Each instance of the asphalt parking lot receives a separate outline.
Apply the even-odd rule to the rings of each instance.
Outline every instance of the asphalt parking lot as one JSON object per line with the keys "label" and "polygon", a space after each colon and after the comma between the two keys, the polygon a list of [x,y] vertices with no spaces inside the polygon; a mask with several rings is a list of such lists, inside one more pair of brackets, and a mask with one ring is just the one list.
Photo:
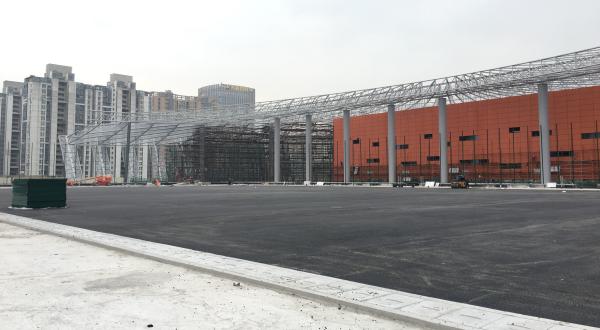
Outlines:
{"label": "asphalt parking lot", "polygon": [[429,296],[525,314],[600,327],[600,192],[505,190],[455,190],[330,187],[225,186],[183,187],[95,187],[69,188],[67,209],[10,210],[10,189],[0,189],[1,211],[44,220],[307,271]]}

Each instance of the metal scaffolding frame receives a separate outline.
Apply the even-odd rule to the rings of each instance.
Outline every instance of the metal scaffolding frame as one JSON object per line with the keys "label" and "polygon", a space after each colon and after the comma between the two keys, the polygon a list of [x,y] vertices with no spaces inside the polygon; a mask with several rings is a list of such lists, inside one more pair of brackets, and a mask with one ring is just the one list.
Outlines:
{"label": "metal scaffolding frame", "polygon": [[92,117],[98,119],[83,129],[67,137],[63,143],[74,145],[102,146],[159,145],[182,144],[191,139],[199,127],[238,127],[252,129],[268,126],[277,118],[284,124],[302,123],[306,115],[311,115],[315,122],[330,123],[333,118],[340,117],[343,111],[352,111],[352,116],[387,112],[390,105],[394,105],[396,111],[434,106],[443,98],[452,104],[531,94],[537,94],[539,84],[547,85],[549,91],[554,91],[600,85],[600,47],[580,51],[533,61],[487,70],[429,80],[369,89],[256,103],[255,105],[241,105],[174,112],[99,113]]}
{"label": "metal scaffolding frame", "polygon": [[439,97],[445,97],[451,104],[537,93],[537,84],[547,83],[550,91],[600,85],[600,47],[589,49],[553,57],[487,70],[423,81],[369,89],[265,102],[259,102],[254,105],[241,105],[200,110],[196,109],[181,112],[143,113],[102,113],[97,115],[98,120],[84,129],[69,136],[69,144],[99,144],[122,145],[126,143],[128,122],[134,123],[131,128],[131,139],[139,144],[166,144],[177,143],[188,138],[198,125],[230,126],[241,126],[270,123],[275,118],[280,118],[285,122],[301,122],[306,114],[312,114],[315,121],[323,122],[340,116],[342,110],[352,110],[353,115],[359,115],[385,112],[389,104],[396,105],[397,110],[421,108],[435,105]]}
{"label": "metal scaffolding frame", "polygon": [[[273,176],[274,132],[271,126],[253,127],[201,126],[186,141],[178,144],[157,147],[158,158],[164,159],[164,177],[153,173],[149,176],[170,182],[196,181],[217,183],[238,182],[266,182]],[[305,123],[291,123],[281,126],[281,141],[280,148],[282,181],[287,182],[301,183],[305,178],[306,169],[304,160],[306,151],[305,136]],[[315,181],[331,181],[333,168],[333,128],[331,124],[313,123],[311,144],[312,176]],[[131,176],[137,181],[141,180],[139,174]]]}

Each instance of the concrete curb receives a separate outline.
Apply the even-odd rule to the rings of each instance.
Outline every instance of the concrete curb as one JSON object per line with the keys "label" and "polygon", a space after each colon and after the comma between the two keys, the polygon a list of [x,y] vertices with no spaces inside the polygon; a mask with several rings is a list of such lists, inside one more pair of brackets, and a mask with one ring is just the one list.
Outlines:
{"label": "concrete curb", "polygon": [[157,243],[58,224],[8,214],[0,213],[0,221],[10,224],[138,256],[215,275],[253,284],[278,291],[342,306],[355,310],[431,329],[513,329],[517,330],[532,329],[561,330],[596,329],[592,327],[539,318],[427,297],[325,276],[218,255]]}

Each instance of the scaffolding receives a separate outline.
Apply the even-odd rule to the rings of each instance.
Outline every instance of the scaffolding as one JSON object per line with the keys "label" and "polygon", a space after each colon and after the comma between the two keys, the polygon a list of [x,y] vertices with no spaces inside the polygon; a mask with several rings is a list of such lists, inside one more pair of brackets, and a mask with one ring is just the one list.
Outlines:
{"label": "scaffolding", "polygon": [[[284,124],[281,128],[281,178],[283,182],[301,183],[305,181],[306,165],[305,159],[306,155],[305,132],[306,122]],[[333,125],[326,123],[313,123],[312,134],[311,152],[312,170],[312,181],[333,182]]]}
{"label": "scaffolding", "polygon": [[198,181],[216,183],[239,182],[265,182],[269,174],[268,162],[270,158],[268,154],[269,150],[269,131],[264,129],[258,129],[250,127],[208,127],[204,126],[198,128],[189,139],[181,143],[169,146],[166,158],[167,179],[172,182],[191,181]]}
{"label": "scaffolding", "polygon": [[[271,126],[262,126],[258,127],[246,126],[231,127],[225,126],[217,127],[199,127],[190,138],[183,142],[163,147],[163,155],[165,162],[166,176],[163,180],[171,182],[197,181],[215,183],[255,183],[269,181],[273,174],[273,131]],[[305,145],[304,124],[290,124],[283,126],[281,132],[282,178],[285,182],[300,183],[305,180]],[[314,123],[313,128],[312,156],[313,162],[313,175],[314,181],[331,181],[333,165],[333,128],[331,124],[321,123]]]}

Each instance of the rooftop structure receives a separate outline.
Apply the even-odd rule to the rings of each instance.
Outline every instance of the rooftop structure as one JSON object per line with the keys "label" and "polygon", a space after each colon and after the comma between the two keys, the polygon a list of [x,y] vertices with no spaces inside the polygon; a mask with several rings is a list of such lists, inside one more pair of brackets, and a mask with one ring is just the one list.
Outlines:
{"label": "rooftop structure", "polygon": [[213,109],[221,107],[240,106],[252,107],[255,103],[255,90],[252,88],[241,86],[225,84],[221,83],[222,84],[209,85],[198,89],[198,95],[200,102],[201,109]]}
{"label": "rooftop structure", "polygon": [[439,98],[446,98],[448,104],[538,93],[538,84],[543,83],[552,91],[600,85],[600,47],[547,58],[493,69],[423,81],[369,89],[256,103],[252,112],[248,112],[249,105],[213,105],[211,108],[218,111],[159,114],[154,113],[121,117],[105,116],[99,124],[89,126],[86,130],[70,136],[70,143],[78,144],[82,143],[121,144],[126,141],[125,127],[119,123],[130,122],[135,123],[133,129],[135,138],[142,143],[154,144],[158,135],[163,142],[177,142],[189,133],[190,129],[198,125],[239,125],[259,122],[272,123],[276,117],[288,122],[302,121],[305,114],[311,114],[314,120],[329,120],[335,117],[340,117],[343,110],[351,110],[353,115],[387,112],[388,105],[394,105],[396,110],[413,109],[437,105]]}
{"label": "rooftop structure", "polygon": [[[446,112],[447,105],[517,96],[538,94],[540,135],[541,146],[538,169],[541,183],[546,184],[551,180],[551,168],[548,119],[548,92],[600,85],[600,47],[576,52],[498,68],[422,81],[369,89],[248,104],[231,104],[225,101],[209,103],[207,111],[196,111],[161,113],[111,113],[103,115],[101,119],[67,138],[69,145],[129,146],[133,140],[136,145],[159,145],[180,144],[192,140],[199,127],[218,126],[246,127],[251,128],[267,127],[271,131],[273,182],[281,181],[282,125],[300,125],[292,130],[304,129],[306,137],[304,149],[305,159],[306,180],[311,181],[312,165],[312,123],[330,123],[333,118],[343,117],[343,154],[340,158],[343,165],[343,182],[351,182],[351,171],[350,116],[388,112],[387,127],[388,181],[393,184],[397,180],[395,126],[396,112],[400,110],[416,109],[432,106],[438,106],[440,137],[447,135]],[[447,140],[440,138],[438,142],[440,149],[439,162],[441,183],[448,182]],[[216,89],[224,89],[227,85],[217,85]]]}

